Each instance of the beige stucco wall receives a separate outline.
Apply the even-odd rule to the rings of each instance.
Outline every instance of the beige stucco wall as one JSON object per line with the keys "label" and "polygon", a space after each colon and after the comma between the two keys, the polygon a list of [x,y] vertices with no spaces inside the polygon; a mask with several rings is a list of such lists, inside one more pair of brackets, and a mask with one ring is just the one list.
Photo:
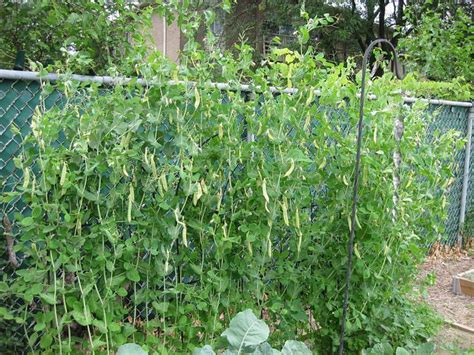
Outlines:
{"label": "beige stucco wall", "polygon": [[179,52],[181,48],[181,33],[175,20],[170,26],[166,22],[162,17],[157,14],[153,14],[152,19],[151,35],[153,39],[152,47],[157,50],[168,56],[173,61],[177,62],[179,57]]}

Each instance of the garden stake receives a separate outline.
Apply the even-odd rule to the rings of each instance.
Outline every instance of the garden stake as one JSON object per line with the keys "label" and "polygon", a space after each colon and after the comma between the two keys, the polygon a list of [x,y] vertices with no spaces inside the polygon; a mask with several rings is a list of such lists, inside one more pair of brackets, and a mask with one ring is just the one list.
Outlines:
{"label": "garden stake", "polygon": [[359,180],[360,170],[361,150],[363,126],[365,91],[367,63],[374,47],[378,44],[386,43],[394,55],[394,72],[398,79],[402,79],[404,76],[402,69],[399,65],[397,52],[391,42],[385,39],[378,39],[370,43],[364,54],[362,65],[361,92],[360,101],[360,105],[357,138],[357,149],[355,165],[355,173],[353,189],[353,199],[351,216],[350,235],[348,243],[348,258],[345,281],[345,285],[343,307],[343,311],[341,321],[341,328],[339,348],[339,353],[340,355],[344,354],[344,342],[346,327],[345,325],[349,300],[350,285],[350,281],[352,270],[352,260],[354,245],[356,221],[356,216],[358,196]]}

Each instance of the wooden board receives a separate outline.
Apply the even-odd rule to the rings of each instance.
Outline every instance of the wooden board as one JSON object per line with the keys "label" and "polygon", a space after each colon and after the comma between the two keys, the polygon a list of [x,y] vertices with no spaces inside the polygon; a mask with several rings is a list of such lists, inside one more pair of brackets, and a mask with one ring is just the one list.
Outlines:
{"label": "wooden board", "polygon": [[474,297],[474,280],[470,279],[469,279],[465,276],[468,274],[474,273],[474,270],[470,270],[465,272],[464,272],[457,275],[453,277],[453,292],[458,295],[466,295]]}
{"label": "wooden board", "polygon": [[462,278],[459,279],[460,289],[462,294],[472,296],[474,297],[474,281]]}

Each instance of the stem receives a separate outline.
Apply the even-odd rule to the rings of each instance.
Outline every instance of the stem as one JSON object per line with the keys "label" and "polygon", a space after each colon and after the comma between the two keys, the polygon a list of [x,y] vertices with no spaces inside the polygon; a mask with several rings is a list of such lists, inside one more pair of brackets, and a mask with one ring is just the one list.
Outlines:
{"label": "stem", "polygon": [[[95,354],[92,337],[89,325],[88,326],[89,320],[89,319],[87,312],[86,313],[87,307],[85,300],[86,295],[84,294],[82,286],[80,279],[79,272],[77,272],[77,276],[78,284],[81,294],[82,301],[84,309],[84,316],[86,320],[87,326],[86,326],[88,334],[88,336],[91,348],[92,354]],[[76,270],[78,270],[79,271],[77,262],[77,260],[75,264],[76,266]]]}
{"label": "stem", "polygon": [[57,284],[55,265],[51,249],[50,251],[50,256],[52,268],[53,281],[54,285],[54,299],[55,301],[53,305],[55,320],[57,330],[58,334],[59,348],[59,353],[62,355],[62,346],[61,331],[58,318],[57,305],[56,299],[57,297]]}
{"label": "stem", "polygon": [[[94,283],[94,287],[98,296],[100,302],[102,306],[104,320],[106,332],[105,333],[106,338],[107,354],[110,354],[110,349],[108,333],[108,329],[107,316],[105,310],[105,306],[103,300],[97,287],[97,283]],[[92,274],[92,269],[91,272]]]}

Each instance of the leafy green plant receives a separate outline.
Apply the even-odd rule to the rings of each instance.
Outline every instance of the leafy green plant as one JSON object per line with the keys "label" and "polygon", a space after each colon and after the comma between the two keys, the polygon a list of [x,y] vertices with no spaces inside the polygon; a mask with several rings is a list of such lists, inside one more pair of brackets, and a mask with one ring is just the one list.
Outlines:
{"label": "leafy green plant", "polygon": [[[243,354],[257,354],[261,355],[266,354],[274,354],[291,355],[295,354],[306,355],[312,354],[308,347],[302,342],[292,340],[286,341],[281,351],[276,350],[271,347],[267,341],[270,332],[269,328],[264,321],[258,319],[255,315],[252,310],[248,309],[240,312],[231,320],[228,328],[220,335],[225,338],[225,345],[220,347],[224,354],[234,354],[238,355]],[[140,346],[135,344],[124,344],[118,350],[118,354],[127,354],[131,355],[138,354],[147,354]],[[194,355],[214,355],[216,354],[210,345],[206,345],[200,348],[195,348],[192,353]]]}
{"label": "leafy green plant", "polygon": [[71,71],[88,74],[93,73],[100,74],[107,73],[109,68],[120,66],[122,71],[128,70],[133,73],[124,58],[133,56],[139,61],[137,46],[143,42],[144,31],[150,24],[150,13],[144,9],[140,9],[132,2],[121,0],[111,2],[82,0],[70,1],[27,1],[5,0],[0,8],[0,30],[4,35],[0,40],[0,67],[9,69],[13,68],[16,56],[19,51],[25,52],[26,58],[25,68],[31,68],[30,63],[54,64],[55,69],[67,67]]}
{"label": "leafy green plant", "polygon": [[[140,86],[133,80],[106,90],[96,85],[67,80],[43,87],[44,95],[31,120],[31,134],[22,137],[22,149],[14,162],[24,175],[14,192],[2,194],[1,203],[12,203],[19,198],[30,207],[29,213],[8,216],[18,227],[15,250],[25,259],[12,278],[4,279],[0,292],[3,298],[21,299],[14,309],[1,309],[0,318],[34,326],[25,329],[29,347],[46,353],[109,352],[130,341],[161,353],[189,352],[201,344],[213,344],[239,309],[262,309],[262,317],[274,331],[268,340],[278,348],[285,348],[284,339],[301,339],[325,354],[334,351],[338,344],[351,198],[356,124],[359,110],[358,87],[352,80],[355,66],[330,65],[310,47],[303,52],[286,50],[284,62],[273,61],[264,67],[255,67],[250,48],[242,43],[234,54],[218,52],[210,36],[208,52],[190,39],[186,44],[180,64],[170,63],[157,52],[135,68],[148,85]],[[388,74],[369,83],[368,90],[378,98],[367,103],[357,233],[346,342],[348,351],[355,352],[382,342],[413,348],[430,337],[437,328],[431,312],[413,300],[413,281],[426,251],[421,245],[442,235],[447,191],[453,172],[449,156],[464,144],[456,131],[432,131],[425,104],[403,105],[401,97],[391,93],[396,85]],[[393,198],[393,153],[399,149],[403,154],[397,203]],[[52,89],[62,93],[63,103],[48,110],[45,102]],[[394,120],[404,118],[404,134],[399,143],[393,139]],[[292,94],[274,95],[270,86],[300,88]],[[229,344],[235,348],[239,334],[233,326],[226,334]],[[244,348],[250,351],[265,334],[258,333]],[[208,83],[215,79],[230,83],[224,91]],[[249,81],[250,93],[234,87],[235,82]],[[191,31],[198,26],[192,21],[185,27]],[[289,341],[286,348],[298,345]]]}
{"label": "leafy green plant", "polygon": [[381,343],[376,345],[370,349],[365,350],[361,353],[364,355],[424,355],[429,355],[434,353],[435,347],[434,343],[425,343],[418,346],[412,351],[410,351],[402,347],[398,347],[394,350],[390,344],[386,343]]}
{"label": "leafy green plant", "polygon": [[415,69],[419,71],[427,77],[433,80],[444,80],[455,79],[461,77],[468,82],[473,81],[472,71],[469,65],[474,51],[473,40],[472,19],[460,9],[455,13],[451,13],[447,18],[443,18],[440,13],[434,12],[426,12],[413,33],[409,37],[400,39],[399,46],[405,49],[406,53],[406,57],[410,66],[411,70]]}

